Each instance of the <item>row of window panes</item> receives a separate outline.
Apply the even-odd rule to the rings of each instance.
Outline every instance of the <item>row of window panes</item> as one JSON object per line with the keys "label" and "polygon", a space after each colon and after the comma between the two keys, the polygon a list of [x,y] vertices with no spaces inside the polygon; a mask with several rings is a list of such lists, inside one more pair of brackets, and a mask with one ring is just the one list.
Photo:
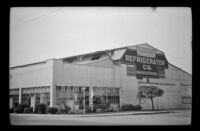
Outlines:
{"label": "row of window panes", "polygon": [[[43,93],[43,95],[40,94],[42,93],[38,93],[36,94],[35,103],[38,104],[40,103],[40,99],[41,99],[44,101],[42,102],[49,105],[50,103],[50,93]],[[22,102],[24,103],[28,103],[26,102],[30,101],[31,97],[31,94],[22,94]]]}
{"label": "row of window panes", "polygon": [[73,100],[73,93],[70,91],[57,91],[56,94],[56,105],[60,105],[62,103],[66,102],[66,100]]}
{"label": "row of window panes", "polygon": [[30,94],[22,94],[22,103],[24,103],[28,102],[30,98]]}
{"label": "row of window panes", "polygon": [[[104,97],[104,101],[103,101],[105,104],[106,100],[106,91],[108,91],[107,95],[108,94],[109,95],[110,94],[109,98],[108,96],[107,98],[108,102],[113,103],[117,103],[115,104],[119,103],[119,88],[103,88],[99,87],[101,88],[94,87],[93,90],[94,88],[93,92],[94,90],[94,96],[100,96]],[[57,91],[56,94],[56,104],[58,105],[64,103],[68,100],[73,100],[73,97],[74,93],[70,91]],[[81,93],[76,93],[77,95],[77,101],[80,101],[77,103],[80,103],[83,99],[83,92],[79,92]],[[87,99],[87,96],[89,100],[89,93],[86,89],[87,92],[85,94]],[[104,93],[103,95],[100,93],[99,92],[103,91],[104,89]],[[118,100],[117,98],[118,96]],[[89,101],[88,102],[89,104]]]}
{"label": "row of window panes", "polygon": [[40,91],[46,90],[44,91],[49,91],[50,87],[48,86],[44,86],[42,87],[34,87],[22,88],[22,92],[27,91],[39,91],[42,90]]}
{"label": "row of window panes", "polygon": [[119,88],[106,88],[98,87],[94,87],[94,89],[93,87],[94,95],[100,95],[100,96],[108,94],[106,95],[119,95]]}
{"label": "row of window panes", "polygon": [[15,103],[19,103],[19,95],[12,95],[9,97],[13,99],[13,104],[12,102],[13,106]]}
{"label": "row of window panes", "polygon": [[45,93],[42,95],[43,103],[49,105],[50,103],[50,93]]}
{"label": "row of window panes", "polygon": [[19,94],[19,89],[10,89],[9,94],[12,95]]}
{"label": "row of window panes", "polygon": [[41,98],[39,93],[36,94],[35,102],[36,104],[40,104],[40,100]]}
{"label": "row of window panes", "polygon": [[[79,107],[83,100],[83,92],[78,92],[74,93],[76,92],[66,91],[57,91],[56,94],[56,105],[59,105],[67,103],[65,102],[69,100],[74,100],[76,104],[79,104]],[[88,100],[87,99],[89,100],[89,93],[85,93],[85,99]],[[88,101],[86,101],[86,104],[88,103],[89,105],[89,101]],[[75,97],[76,94],[76,99]]]}
{"label": "row of window panes", "polygon": [[[56,91],[71,91],[82,92],[82,90],[80,90],[84,87],[76,86],[56,86]],[[88,92],[86,91],[90,91],[89,90],[88,86],[85,91]]]}
{"label": "row of window panes", "polygon": [[108,103],[111,104],[118,104],[119,106],[119,100],[120,102],[119,97],[120,96],[106,96],[108,97],[104,96],[94,96],[94,98],[92,99],[96,100],[94,104],[95,105],[100,105]]}

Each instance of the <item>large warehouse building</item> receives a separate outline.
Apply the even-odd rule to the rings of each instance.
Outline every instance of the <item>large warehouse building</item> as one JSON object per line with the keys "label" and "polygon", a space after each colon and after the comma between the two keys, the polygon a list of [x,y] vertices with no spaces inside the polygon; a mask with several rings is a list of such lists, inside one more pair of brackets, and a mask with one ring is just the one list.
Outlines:
{"label": "large warehouse building", "polygon": [[38,103],[44,103],[51,107],[58,107],[62,108],[64,105],[68,105],[73,110],[86,110],[94,106],[93,100],[100,100],[96,104],[110,103],[110,108],[118,109],[125,104],[141,105],[143,110],[152,108],[150,100],[144,99],[139,103],[137,96],[138,88],[143,85],[152,85],[156,86],[164,91],[164,95],[161,97],[157,97],[154,101],[155,109],[167,109],[171,108],[178,109],[191,109],[192,89],[192,76],[188,73],[168,62],[163,52],[147,44],[140,44],[131,46],[94,52],[81,55],[57,59],[52,59],[36,63],[13,67],[10,67],[10,108],[12,108],[15,103],[20,103],[30,101],[32,108]]}

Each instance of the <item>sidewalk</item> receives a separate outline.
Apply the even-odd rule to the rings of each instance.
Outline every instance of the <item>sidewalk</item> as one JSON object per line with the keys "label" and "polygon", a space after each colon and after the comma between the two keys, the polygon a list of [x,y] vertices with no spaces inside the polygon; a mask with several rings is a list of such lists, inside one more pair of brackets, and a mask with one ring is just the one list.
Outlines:
{"label": "sidewalk", "polygon": [[143,115],[158,114],[170,113],[177,112],[176,110],[172,111],[168,110],[170,111],[165,110],[167,111],[134,111],[118,112],[111,112],[99,113],[95,113],[79,114],[16,114],[12,113],[9,115],[14,116],[37,116],[44,117],[51,116],[66,117],[94,117],[113,116],[128,115]]}
{"label": "sidewalk", "polygon": [[94,117],[109,116],[113,116],[128,115],[145,115],[154,114],[169,113],[174,113],[171,111],[129,111],[125,112],[115,112],[101,113],[87,114],[83,114],[79,116],[82,117]]}

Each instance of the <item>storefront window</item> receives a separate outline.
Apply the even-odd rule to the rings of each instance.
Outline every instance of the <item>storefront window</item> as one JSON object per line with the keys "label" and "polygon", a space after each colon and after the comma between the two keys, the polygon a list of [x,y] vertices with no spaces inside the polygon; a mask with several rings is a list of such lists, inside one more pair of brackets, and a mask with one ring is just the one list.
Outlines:
{"label": "storefront window", "polygon": [[11,97],[9,98],[12,98],[12,104],[11,102],[13,108],[15,104],[15,103],[19,103],[19,95],[18,94],[14,94],[9,96]]}
{"label": "storefront window", "polygon": [[93,90],[94,91],[93,104],[96,107],[101,107],[103,105],[107,104],[111,105],[115,105],[119,107],[119,88],[109,88],[103,87],[105,88],[101,87],[94,87]]}
{"label": "storefront window", "polygon": [[[76,109],[83,109],[83,101],[84,99],[83,92],[82,88],[84,87],[72,86],[67,86],[67,90],[63,90],[61,91],[57,90],[56,93],[56,105],[60,107],[64,107],[66,105],[70,107],[71,109],[76,107]],[[86,104],[85,108],[88,109],[89,107],[89,88],[88,86],[85,90],[85,106]]]}
{"label": "storefront window", "polygon": [[35,100],[35,104],[40,104],[40,93],[37,93],[35,97],[36,97]]}
{"label": "storefront window", "polygon": [[22,103],[30,104],[30,94],[22,94]]}
{"label": "storefront window", "polygon": [[42,97],[43,101],[44,104],[49,105],[50,105],[50,93],[49,92],[47,93],[43,93]]}

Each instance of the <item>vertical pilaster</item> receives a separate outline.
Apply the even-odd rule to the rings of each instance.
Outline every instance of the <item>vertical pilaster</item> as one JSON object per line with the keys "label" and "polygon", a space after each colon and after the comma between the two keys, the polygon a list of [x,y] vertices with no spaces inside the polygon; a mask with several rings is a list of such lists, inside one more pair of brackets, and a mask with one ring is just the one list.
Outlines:
{"label": "vertical pilaster", "polygon": [[73,100],[73,110],[75,110],[75,88],[74,90],[75,87],[72,88]]}
{"label": "vertical pilaster", "polygon": [[93,87],[89,87],[89,106],[93,111],[93,98],[94,94]]}
{"label": "vertical pilaster", "polygon": [[13,108],[13,98],[10,98],[10,99],[9,103],[10,101],[9,105],[10,109]]}
{"label": "vertical pilaster", "polygon": [[56,85],[54,83],[50,88],[50,107],[54,107],[56,104]]}
{"label": "vertical pilaster", "polygon": [[35,111],[35,104],[36,94],[34,93],[32,97],[31,95],[31,107],[33,107],[33,111]]}
{"label": "vertical pilaster", "polygon": [[23,89],[19,88],[19,105],[21,103],[22,99],[22,90]]}
{"label": "vertical pilaster", "polygon": [[49,74],[51,78],[50,83],[50,107],[54,107],[56,104],[56,84],[54,80],[54,74],[55,70],[54,65],[54,59],[49,59],[48,61],[47,59],[47,64],[49,67]]}

